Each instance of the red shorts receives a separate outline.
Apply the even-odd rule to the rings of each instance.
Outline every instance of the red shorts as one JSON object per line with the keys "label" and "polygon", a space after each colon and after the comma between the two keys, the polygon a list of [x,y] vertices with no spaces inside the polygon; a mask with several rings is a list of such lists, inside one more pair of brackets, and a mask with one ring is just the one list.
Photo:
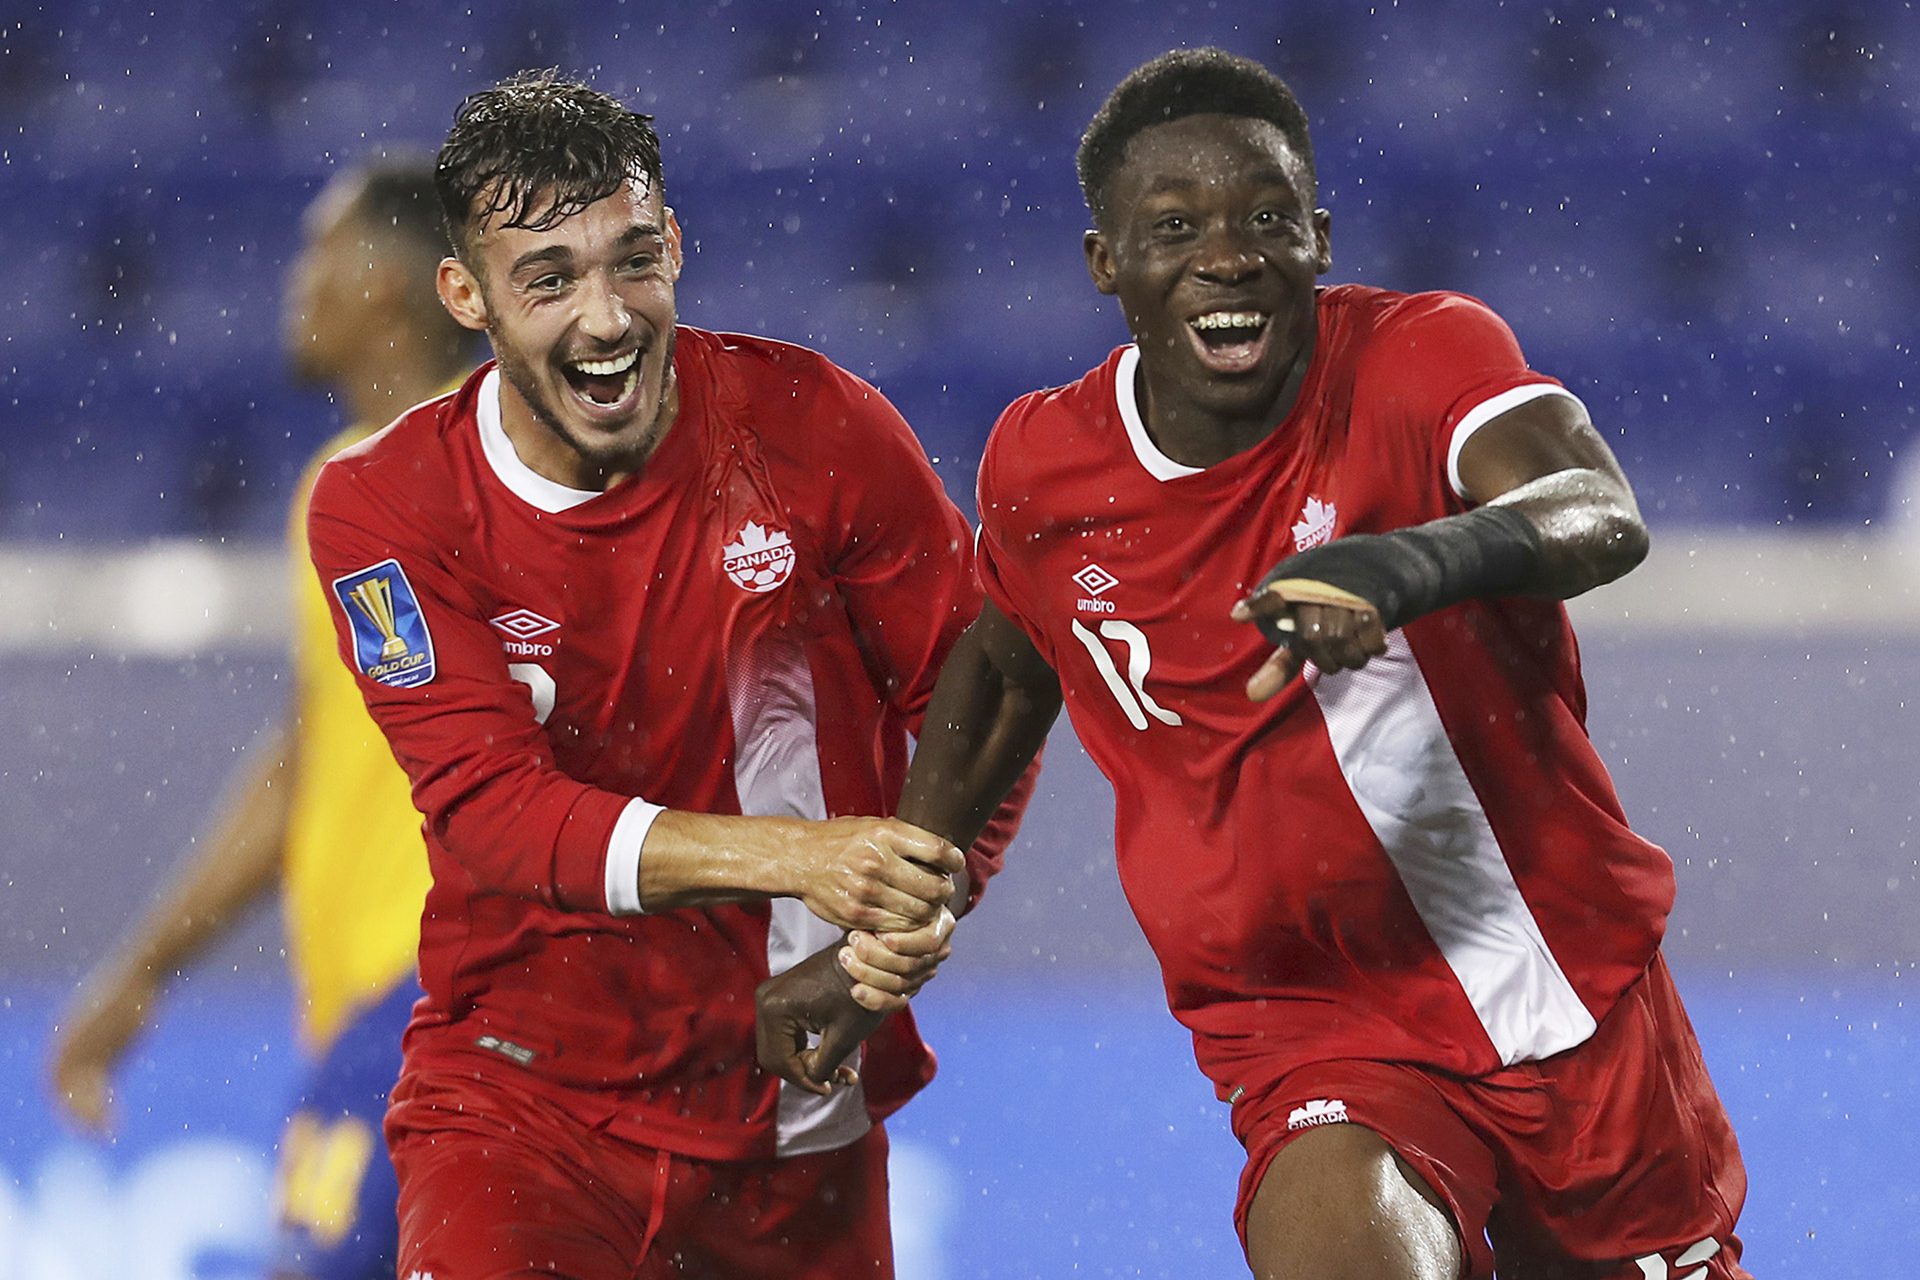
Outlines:
{"label": "red shorts", "polygon": [[1244,1244],[1248,1210],[1273,1158],[1294,1138],[1323,1123],[1349,1122],[1374,1130],[1425,1179],[1451,1210],[1470,1278],[1491,1278],[1496,1256],[1502,1280],[1748,1280],[1734,1228],[1746,1191],[1745,1173],[1735,1139],[1663,960],[1658,956],[1583,1045],[1556,1056],[1469,1079],[1401,1063],[1346,1060],[1312,1064],[1285,1075],[1259,1098],[1242,1099],[1233,1123],[1249,1154],[1234,1215]]}
{"label": "red shorts", "polygon": [[557,1275],[577,1280],[660,1280],[718,1276],[780,1280],[892,1279],[893,1271],[887,1183],[887,1138],[879,1126],[846,1148],[813,1155],[739,1162],[706,1161],[637,1145],[583,1127],[545,1100],[470,1077],[422,1072],[402,1081],[388,1116],[387,1133],[399,1182],[399,1275],[456,1277],[460,1280]]}

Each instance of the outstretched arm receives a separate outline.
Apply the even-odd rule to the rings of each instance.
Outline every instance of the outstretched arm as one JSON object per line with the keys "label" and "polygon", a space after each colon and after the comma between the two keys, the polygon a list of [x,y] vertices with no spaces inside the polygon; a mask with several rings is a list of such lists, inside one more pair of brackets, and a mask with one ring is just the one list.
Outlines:
{"label": "outstretched arm", "polygon": [[[960,847],[970,847],[999,804],[1039,750],[1062,705],[1058,678],[1022,631],[989,601],[950,653],[934,691],[903,791],[899,817]],[[863,991],[861,1001],[836,949],[831,947],[762,985],[758,993],[758,1056],[762,1067],[813,1093],[828,1093],[834,1081],[849,1078],[839,1064],[898,1004]],[[904,972],[916,958],[858,933],[849,942],[857,963],[868,971]],[[945,932],[935,932],[912,944],[923,955],[944,955]],[[953,897],[964,908],[968,895],[963,881]],[[818,1046],[808,1048],[809,1033],[821,1036]]]}
{"label": "outstretched arm", "polygon": [[247,753],[204,840],[175,875],[164,893],[117,946],[95,964],[63,1015],[50,1069],[56,1101],[85,1128],[103,1134],[111,1127],[111,1073],[144,1026],[167,978],[193,961],[226,934],[242,914],[270,891],[280,878],[298,745],[296,736],[280,728]]}
{"label": "outstretched arm", "polygon": [[1357,668],[1385,652],[1385,634],[1414,618],[1469,598],[1518,595],[1570,598],[1626,574],[1648,553],[1648,534],[1628,484],[1610,450],[1577,400],[1556,394],[1530,400],[1490,421],[1466,441],[1457,460],[1461,487],[1476,509],[1384,535],[1350,535],[1283,560],[1233,613],[1236,620],[1254,622],[1279,647],[1247,684],[1254,700],[1271,698],[1310,661],[1326,671]]}

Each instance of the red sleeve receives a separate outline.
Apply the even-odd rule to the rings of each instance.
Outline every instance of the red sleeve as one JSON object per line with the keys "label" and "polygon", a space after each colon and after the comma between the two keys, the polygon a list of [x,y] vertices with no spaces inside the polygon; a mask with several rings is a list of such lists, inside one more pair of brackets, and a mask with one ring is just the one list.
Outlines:
{"label": "red sleeve", "polygon": [[1059,666],[1043,630],[1033,620],[1035,611],[1026,602],[1024,588],[1003,549],[1020,534],[1010,526],[1024,502],[1021,493],[1010,492],[1001,459],[1008,442],[1026,422],[1028,398],[1014,403],[1002,415],[988,441],[977,480],[976,503],[981,525],[975,547],[975,577],[986,598],[1023,631],[1051,666]]}
{"label": "red sleeve", "polygon": [[[323,468],[312,494],[307,525],[311,554],[330,606],[342,658],[355,673],[368,706],[412,784],[413,797],[438,845],[462,867],[477,890],[530,898],[564,911],[607,911],[604,869],[609,839],[630,798],[577,782],[558,770],[536,718],[530,688],[512,679],[499,644],[481,610],[444,566],[441,556],[391,506],[373,500],[350,468],[337,461]],[[382,639],[407,654],[382,661]]]}
{"label": "red sleeve", "polygon": [[1499,404],[1498,398],[1523,386],[1561,387],[1557,380],[1530,369],[1513,332],[1499,316],[1479,300],[1458,293],[1426,293],[1404,298],[1374,344],[1356,381],[1381,397],[1381,406],[1415,436],[1439,466],[1448,466],[1456,431],[1479,410]]}
{"label": "red sleeve", "polygon": [[[879,666],[889,700],[917,736],[943,660],[979,612],[980,596],[973,574],[971,529],[949,498],[905,420],[877,390],[849,374],[835,369],[847,430],[835,433],[839,458],[827,460],[834,502],[825,527],[838,540],[829,557],[854,629]],[[1014,837],[1034,788],[1040,762],[1037,755],[968,852],[972,902],[1001,866],[1005,849]]]}

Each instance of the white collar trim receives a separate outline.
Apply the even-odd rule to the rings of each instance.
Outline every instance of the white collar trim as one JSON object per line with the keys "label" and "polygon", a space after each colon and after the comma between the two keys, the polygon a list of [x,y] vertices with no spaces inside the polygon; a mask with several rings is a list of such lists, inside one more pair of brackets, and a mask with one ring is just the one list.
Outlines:
{"label": "white collar trim", "polygon": [[533,507],[550,514],[565,512],[603,494],[596,491],[579,490],[560,484],[537,473],[522,461],[504,430],[500,405],[500,372],[497,367],[487,373],[478,390],[475,412],[483,453],[495,476],[515,495]]}
{"label": "white collar trim", "polygon": [[1137,459],[1148,473],[1163,482],[1201,473],[1203,469],[1182,464],[1166,455],[1154,442],[1147,430],[1138,408],[1135,382],[1140,353],[1136,344],[1122,350],[1116,372],[1116,395],[1118,410]]}

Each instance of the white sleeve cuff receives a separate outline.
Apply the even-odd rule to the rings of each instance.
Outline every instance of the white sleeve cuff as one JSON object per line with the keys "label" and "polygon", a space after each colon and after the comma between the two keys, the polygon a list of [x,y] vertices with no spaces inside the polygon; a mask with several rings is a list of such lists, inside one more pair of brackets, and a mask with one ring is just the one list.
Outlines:
{"label": "white sleeve cuff", "polygon": [[608,911],[617,916],[642,914],[644,910],[639,897],[638,874],[642,847],[654,821],[665,811],[663,807],[635,797],[623,809],[608,840],[604,874],[605,899]]}
{"label": "white sleeve cuff", "polygon": [[1453,430],[1447,456],[1447,477],[1453,492],[1464,500],[1473,501],[1473,497],[1465,491],[1458,469],[1460,453],[1467,440],[1482,427],[1502,414],[1532,400],[1551,395],[1564,396],[1580,404],[1578,397],[1563,387],[1548,383],[1535,383],[1512,388],[1480,403],[1463,415]]}

